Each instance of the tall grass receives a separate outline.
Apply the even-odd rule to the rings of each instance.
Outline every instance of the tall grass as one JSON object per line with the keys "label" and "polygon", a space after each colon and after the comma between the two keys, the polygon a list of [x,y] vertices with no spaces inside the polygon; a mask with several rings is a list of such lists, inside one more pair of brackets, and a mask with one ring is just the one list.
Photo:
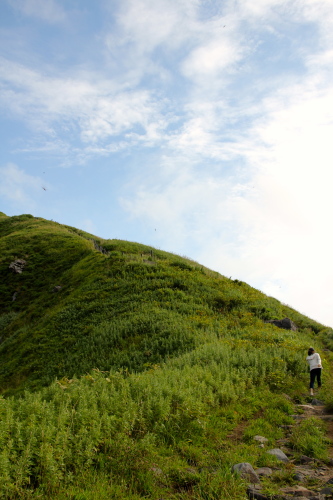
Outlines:
{"label": "tall grass", "polygon": [[[97,473],[111,474],[117,490],[124,481],[133,494],[146,495],[157,491],[161,481],[168,492],[191,489],[198,498],[206,498],[203,492],[208,483],[211,498],[236,480],[225,472],[240,455],[261,463],[267,459],[252,444],[228,451],[227,434],[243,419],[248,419],[259,410],[267,409],[262,418],[261,428],[273,435],[272,426],[288,421],[291,406],[279,393],[287,388],[274,388],[276,395],[271,392],[271,375],[277,348],[268,345],[266,349],[243,346],[236,349],[231,344],[217,340],[142,373],[130,374],[126,371],[103,373],[97,369],[80,378],[64,378],[37,392],[26,392],[23,397],[0,399],[0,441],[1,445],[0,464],[0,490],[6,498],[28,498],[33,489],[44,495],[57,495],[65,485],[70,488],[74,478]],[[299,351],[282,350],[278,353],[281,364],[279,369],[289,380],[290,387],[295,379],[304,377],[304,368],[298,363]],[[161,468],[164,478],[151,474],[154,467]],[[217,468],[221,471],[220,479],[212,477],[210,471]],[[259,427],[255,427],[244,435],[244,443]],[[225,446],[224,458],[219,457],[218,448]],[[234,491],[241,491],[242,485],[236,481]],[[192,471],[186,470],[189,465],[202,466]],[[294,367],[288,372],[288,363]]]}

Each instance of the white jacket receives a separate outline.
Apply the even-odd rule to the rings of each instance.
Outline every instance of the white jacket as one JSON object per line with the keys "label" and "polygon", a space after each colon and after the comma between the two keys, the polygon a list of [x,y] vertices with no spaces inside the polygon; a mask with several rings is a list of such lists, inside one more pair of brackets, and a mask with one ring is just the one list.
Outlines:
{"label": "white jacket", "polygon": [[313,354],[309,356],[308,355],[306,359],[308,362],[310,367],[310,371],[313,369],[318,368],[322,368],[320,355],[317,353],[313,353]]}

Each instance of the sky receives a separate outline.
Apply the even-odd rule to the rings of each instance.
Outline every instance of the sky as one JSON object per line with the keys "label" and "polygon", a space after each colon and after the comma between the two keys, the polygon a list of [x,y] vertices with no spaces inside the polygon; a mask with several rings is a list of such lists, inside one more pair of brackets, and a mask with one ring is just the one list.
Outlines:
{"label": "sky", "polygon": [[243,281],[325,325],[333,327],[333,243],[331,218],[333,214],[333,0],[0,0],[0,210],[9,216],[27,213],[83,229],[102,238],[135,241],[190,258],[226,276]]}

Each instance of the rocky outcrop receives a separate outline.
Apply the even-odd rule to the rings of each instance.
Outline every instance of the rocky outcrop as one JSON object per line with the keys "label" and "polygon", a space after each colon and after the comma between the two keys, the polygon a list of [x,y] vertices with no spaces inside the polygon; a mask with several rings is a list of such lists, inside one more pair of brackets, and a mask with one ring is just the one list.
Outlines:
{"label": "rocky outcrop", "polygon": [[9,264],[9,269],[11,269],[14,273],[19,274],[21,274],[26,264],[26,261],[23,259],[17,259]]}
{"label": "rocky outcrop", "polygon": [[288,318],[283,318],[285,319],[277,320],[266,320],[265,323],[269,323],[273,324],[278,327],[284,329],[288,330],[297,331],[297,327],[295,323],[291,320]]}
{"label": "rocky outcrop", "polygon": [[90,239],[90,242],[91,240],[93,244],[95,249],[101,253],[105,255],[109,255],[110,252],[107,250],[95,240],[94,239]]}

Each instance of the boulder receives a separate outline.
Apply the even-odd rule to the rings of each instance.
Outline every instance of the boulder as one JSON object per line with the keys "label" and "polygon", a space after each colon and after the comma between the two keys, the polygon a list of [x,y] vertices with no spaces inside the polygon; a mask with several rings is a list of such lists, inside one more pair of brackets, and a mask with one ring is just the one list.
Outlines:
{"label": "boulder", "polygon": [[281,320],[266,320],[265,323],[269,323],[273,324],[278,327],[284,329],[288,330],[297,331],[297,327],[295,323],[291,320],[289,318],[285,318]]}
{"label": "boulder", "polygon": [[251,483],[253,484],[260,483],[260,480],[258,476],[250,463],[238,463],[240,464],[236,464],[232,467],[232,471],[238,473],[242,478],[247,480]]}

